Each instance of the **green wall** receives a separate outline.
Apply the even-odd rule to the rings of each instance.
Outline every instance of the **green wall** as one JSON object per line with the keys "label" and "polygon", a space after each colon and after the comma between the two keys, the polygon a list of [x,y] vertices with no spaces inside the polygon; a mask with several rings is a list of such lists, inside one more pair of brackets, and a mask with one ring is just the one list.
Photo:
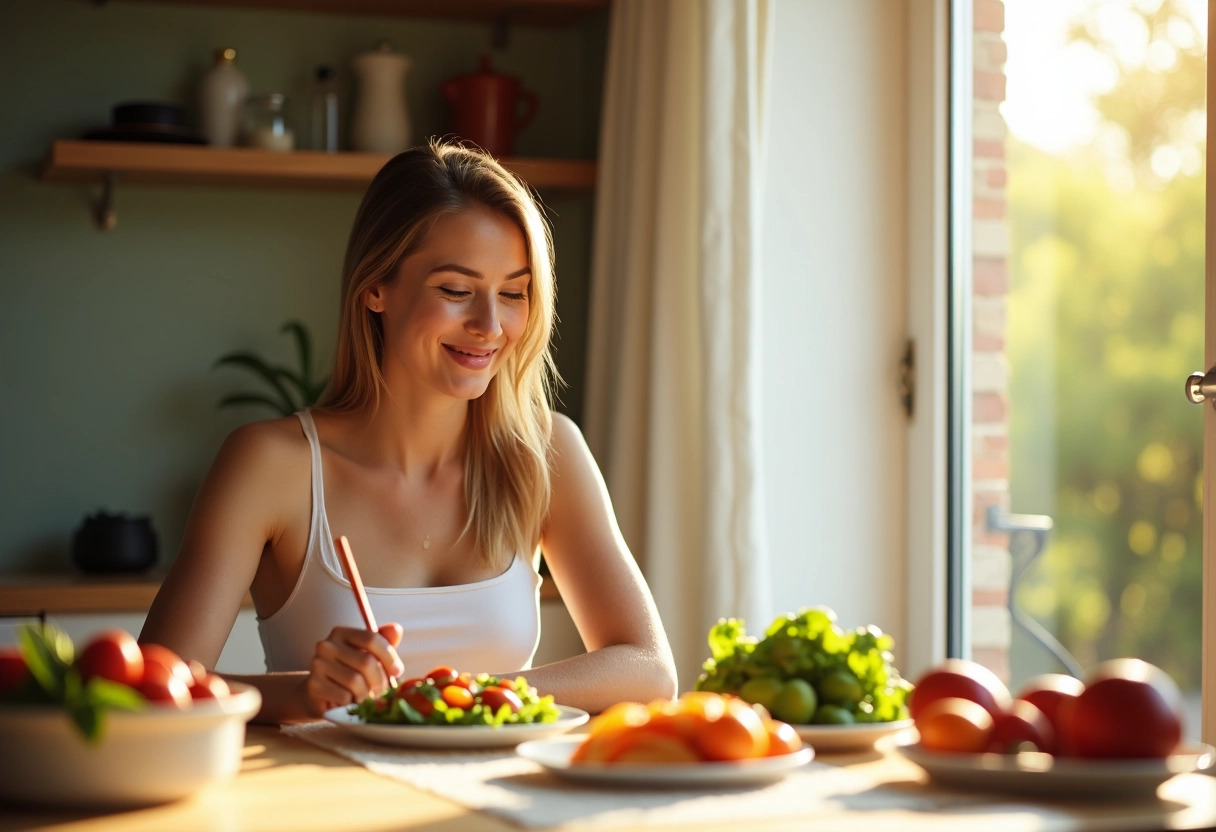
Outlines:
{"label": "green wall", "polygon": [[[218,411],[216,401],[246,384],[240,371],[211,368],[216,357],[232,349],[253,349],[277,361],[292,361],[291,341],[277,330],[283,321],[297,317],[311,328],[325,370],[333,347],[341,255],[360,194],[120,185],[116,199],[118,226],[108,233],[93,228],[88,210],[96,188],[38,182],[37,167],[51,141],[107,124],[114,102],[167,99],[193,108],[193,89],[217,46],[235,46],[254,92],[284,91],[294,98],[297,130],[306,136],[306,83],[315,64],[333,63],[349,84],[349,59],[383,37],[414,59],[406,90],[416,138],[444,132],[444,109],[436,87],[444,79],[470,70],[492,43],[489,24],[118,2],[96,5],[86,0],[0,0],[0,172],[0,573],[68,570],[71,535],[86,514],[100,509],[150,515],[160,538],[162,567],[174,558],[194,492],[224,436],[238,424],[269,415],[256,409]],[[496,68],[518,75],[541,99],[540,113],[517,141],[517,155],[594,158],[607,23],[603,13],[571,28],[513,27],[505,47],[493,50]],[[555,219],[561,325],[557,363],[568,383],[562,407],[579,419],[592,212],[590,195],[543,193]]]}

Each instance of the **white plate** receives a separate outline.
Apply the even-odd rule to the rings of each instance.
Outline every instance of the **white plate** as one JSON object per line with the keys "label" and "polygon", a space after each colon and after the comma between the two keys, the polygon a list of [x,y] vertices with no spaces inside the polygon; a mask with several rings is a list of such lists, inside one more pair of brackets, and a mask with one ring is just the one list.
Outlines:
{"label": "white plate", "polygon": [[516,750],[519,755],[540,765],[555,775],[571,780],[584,782],[651,787],[732,786],[756,785],[776,781],[810,761],[814,755],[813,749],[806,747],[792,754],[733,762],[712,762],[685,764],[571,764],[570,759],[574,751],[586,737],[581,735],[529,741],[519,745]]}
{"label": "white plate", "polygon": [[793,725],[800,737],[821,753],[853,751],[861,751],[871,749],[880,739],[900,733],[913,725],[913,721],[909,719],[890,722],[854,724],[850,725],[817,725],[797,724]]}
{"label": "white plate", "polygon": [[1190,746],[1164,760],[1113,760],[1058,758],[1039,752],[1023,752],[1016,754],[975,754],[936,752],[923,749],[918,743],[897,746],[897,751],[924,769],[932,779],[943,784],[1004,792],[1077,797],[1152,797],[1158,786],[1177,774],[1207,769],[1216,761],[1216,749],[1209,745]]}
{"label": "white plate", "polygon": [[558,705],[559,717],[555,722],[506,724],[497,727],[457,725],[450,726],[364,723],[359,717],[347,713],[346,706],[331,709],[323,715],[326,719],[347,729],[357,736],[379,744],[410,747],[455,749],[464,748],[497,748],[514,746],[521,742],[564,733],[587,722],[590,715],[585,711],[572,707]]}

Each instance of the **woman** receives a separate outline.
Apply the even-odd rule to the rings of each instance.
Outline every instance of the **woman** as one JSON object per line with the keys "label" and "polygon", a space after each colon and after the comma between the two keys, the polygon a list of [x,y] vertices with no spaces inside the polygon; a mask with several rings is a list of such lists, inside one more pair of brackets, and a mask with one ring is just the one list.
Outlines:
{"label": "woman", "polygon": [[[602,478],[575,424],[549,410],[555,295],[550,233],[526,187],[487,155],[454,145],[431,145],[398,154],[375,176],[356,215],[345,258],[338,342],[332,380],[318,407],[296,416],[242,426],[225,440],[195,502],[181,552],[155,600],[140,637],[213,668],[247,591],[252,596],[270,674],[229,677],[257,685],[264,698],[260,721],[279,722],[310,718],[385,690],[391,677],[420,675],[437,664],[500,675],[524,670],[531,683],[560,702],[595,712],[618,700],[672,697],[676,686],[673,660],[653,600],[618,530]],[[539,633],[537,558],[542,552],[588,652],[541,667],[530,668]],[[365,630],[334,551],[334,537],[348,536],[377,620],[385,623],[376,634]]]}

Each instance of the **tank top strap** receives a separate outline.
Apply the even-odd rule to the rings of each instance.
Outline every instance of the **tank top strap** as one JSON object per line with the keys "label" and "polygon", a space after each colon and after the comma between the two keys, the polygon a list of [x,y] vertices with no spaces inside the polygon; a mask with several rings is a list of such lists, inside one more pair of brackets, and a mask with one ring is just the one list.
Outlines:
{"label": "tank top strap", "polygon": [[334,548],[325,507],[321,446],[313,417],[310,410],[296,412],[310,447],[312,489],[312,501],[308,548],[305,561],[315,558],[321,561],[336,575],[341,575],[341,567]]}

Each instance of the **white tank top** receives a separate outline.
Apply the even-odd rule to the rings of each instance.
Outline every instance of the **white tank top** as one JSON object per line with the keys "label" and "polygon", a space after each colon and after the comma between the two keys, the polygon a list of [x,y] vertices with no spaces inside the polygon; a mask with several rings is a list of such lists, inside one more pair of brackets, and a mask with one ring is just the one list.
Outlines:
{"label": "white tank top", "polygon": [[[398,651],[405,667],[405,678],[421,675],[437,665],[450,665],[461,671],[507,674],[529,669],[539,641],[539,577],[528,560],[517,555],[506,571],[490,579],[462,585],[419,588],[365,587],[377,624],[396,622],[405,630]],[[312,466],[312,509],[306,556],[296,585],[281,609],[257,622],[268,672],[308,670],[317,644],[336,626],[365,627],[335,550],[325,510],[320,441],[310,412],[297,413],[310,446]]]}

